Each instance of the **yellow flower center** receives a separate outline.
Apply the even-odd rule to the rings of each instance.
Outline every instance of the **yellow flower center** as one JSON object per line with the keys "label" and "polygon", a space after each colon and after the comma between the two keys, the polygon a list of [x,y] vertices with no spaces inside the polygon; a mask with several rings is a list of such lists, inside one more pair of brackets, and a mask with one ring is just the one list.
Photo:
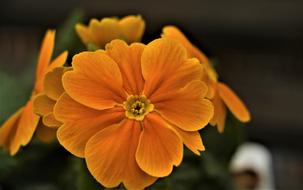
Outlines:
{"label": "yellow flower center", "polygon": [[142,121],[146,115],[154,109],[154,105],[143,95],[142,96],[132,95],[127,98],[127,99],[123,104],[125,110],[125,115],[130,119],[134,119],[140,121]]}

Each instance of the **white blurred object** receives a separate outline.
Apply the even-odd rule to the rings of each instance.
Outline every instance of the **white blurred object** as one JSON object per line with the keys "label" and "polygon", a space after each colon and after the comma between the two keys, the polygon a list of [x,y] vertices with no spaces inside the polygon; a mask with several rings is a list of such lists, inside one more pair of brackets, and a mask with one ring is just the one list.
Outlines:
{"label": "white blurred object", "polygon": [[232,158],[230,166],[230,171],[233,173],[240,173],[246,170],[250,170],[255,172],[258,176],[258,182],[254,190],[274,190],[273,170],[271,153],[267,150],[267,148],[262,145],[255,143],[245,143],[239,147],[236,152]]}

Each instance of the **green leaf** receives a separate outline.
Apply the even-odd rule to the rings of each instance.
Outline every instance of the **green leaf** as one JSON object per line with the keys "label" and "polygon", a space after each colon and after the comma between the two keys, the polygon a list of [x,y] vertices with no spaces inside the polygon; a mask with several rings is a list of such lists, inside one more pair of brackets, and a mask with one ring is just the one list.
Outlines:
{"label": "green leaf", "polygon": [[58,31],[56,39],[55,51],[54,55],[58,55],[63,52],[63,51],[68,50],[69,54],[69,56],[73,56],[73,55],[85,50],[85,47],[80,40],[80,39],[76,33],[75,29],[75,25],[78,23],[83,22],[84,18],[84,11],[80,9],[75,9],[61,26],[58,30]]}
{"label": "green leaf", "polygon": [[0,123],[3,123],[5,119],[6,119],[12,114],[16,111],[22,106],[24,105],[29,98],[30,97],[33,84],[33,72],[30,67],[28,70],[24,71],[24,73],[20,76],[16,77],[16,76],[9,75],[1,71],[0,72]]}

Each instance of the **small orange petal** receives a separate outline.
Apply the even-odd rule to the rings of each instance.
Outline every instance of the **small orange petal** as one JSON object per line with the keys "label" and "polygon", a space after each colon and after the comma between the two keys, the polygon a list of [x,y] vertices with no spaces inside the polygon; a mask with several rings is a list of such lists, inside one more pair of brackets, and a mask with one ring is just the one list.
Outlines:
{"label": "small orange petal", "polygon": [[186,51],[184,47],[178,42],[174,40],[164,38],[155,40],[147,45],[143,51],[141,60],[142,62],[142,71],[145,82],[144,93],[147,97],[151,98],[155,94],[161,94],[184,87],[187,83],[193,80],[200,80],[202,76],[202,67],[199,63],[197,59],[187,59]]}
{"label": "small orange petal", "polygon": [[56,68],[55,68],[47,73],[45,76],[44,81],[44,93],[50,98],[55,101],[61,96],[64,91],[64,89],[62,83],[62,77],[65,72],[69,70],[70,70],[70,68],[60,67]]}
{"label": "small orange petal", "polygon": [[41,93],[34,97],[33,104],[33,112],[39,115],[45,115],[53,111],[53,108],[56,102],[53,100],[49,98],[49,97],[42,93]]}
{"label": "small orange petal", "polygon": [[63,76],[63,84],[64,88],[68,95],[77,101],[83,104],[92,108],[101,110],[104,109],[111,108],[118,104],[122,104],[126,99],[126,95],[123,89],[122,77],[118,66],[110,57],[103,52],[99,51],[94,52],[85,52],[78,54],[74,56],[72,64],[74,69],[73,71],[67,71]]}
{"label": "small orange petal", "polygon": [[178,135],[161,117],[154,113],[150,113],[145,117],[144,122],[143,132],[141,134],[136,154],[136,159],[138,164],[140,168],[151,176],[162,177],[168,176],[173,170],[173,166],[177,166],[181,163],[183,156],[183,146],[181,138]]}
{"label": "small orange petal", "polygon": [[66,62],[67,57],[68,55],[68,53],[69,52],[65,51],[62,53],[55,59],[51,62],[47,70],[47,71],[51,71],[53,69],[58,67],[62,67]]}
{"label": "small orange petal", "polygon": [[6,121],[2,126],[0,129],[0,147],[2,147],[7,150],[10,154],[11,155],[15,155],[19,149],[20,148],[20,144],[16,138],[16,133],[19,121],[21,116],[24,109],[24,107],[22,107],[16,112],[8,119]]}
{"label": "small orange petal", "polygon": [[[209,99],[212,99],[214,96],[216,90],[216,86],[217,82],[215,81],[210,80],[210,79],[207,74],[206,74],[202,77],[202,81],[205,82],[208,88],[207,95],[205,96]],[[203,72],[205,73],[207,72]]]}
{"label": "small orange petal", "polygon": [[95,45],[99,46],[100,48],[104,48],[106,44],[107,43],[114,39],[121,39],[122,37],[122,33],[119,26],[118,21],[117,19],[109,18],[104,18],[99,22],[98,20],[94,19],[91,20],[89,24],[89,29],[91,36],[94,41]]}
{"label": "small orange petal", "polygon": [[127,189],[143,189],[155,182],[156,178],[150,176],[141,170],[135,160],[135,155],[141,131],[141,127],[138,121],[130,120],[126,120],[120,124],[111,126],[101,131],[91,138],[87,144],[85,151],[85,156],[88,168],[94,177],[103,185],[108,188],[116,187],[122,182]]}
{"label": "small orange petal", "polygon": [[199,81],[192,81],[186,86],[178,91],[165,94],[167,96],[159,97],[155,100],[151,99],[151,101],[155,106],[155,110],[160,113],[162,117],[182,129],[186,131],[194,131],[198,130],[202,128],[208,124],[213,115],[214,109],[212,103],[208,100],[203,98],[207,92],[207,86],[203,82]]}
{"label": "small orange petal", "polygon": [[220,133],[222,133],[224,132],[226,116],[226,108],[217,91],[216,91],[212,100],[214,107],[214,115],[210,122],[211,125],[213,126],[217,125],[217,128]]}
{"label": "small orange petal", "polygon": [[244,103],[241,100],[228,86],[222,83],[218,83],[218,88],[219,94],[222,99],[229,109],[234,115],[236,118],[243,122],[247,122],[250,121],[250,114]]}
{"label": "small orange petal", "polygon": [[143,89],[144,81],[142,74],[141,67],[141,56],[145,46],[143,44],[135,43],[134,43],[130,46],[127,45],[124,41],[120,40],[113,40],[113,41],[107,44],[106,47],[106,52],[118,65],[120,69],[123,80],[123,85],[128,94],[139,94],[141,93]]}
{"label": "small orange petal", "polygon": [[145,23],[141,16],[135,16],[131,15],[123,18],[119,21],[119,25],[121,30],[124,37],[124,40],[128,43],[136,42],[140,41],[144,31],[145,27]]}
{"label": "small orange petal", "polygon": [[72,99],[65,93],[59,98],[54,110],[55,116],[58,120],[65,122],[59,129],[57,135],[60,144],[73,154],[79,157],[84,157],[84,149],[88,140],[94,135],[106,127],[119,122],[124,118],[124,114],[125,110],[122,108],[113,108],[109,110],[103,110],[101,111],[92,109],[81,104],[80,104]]}
{"label": "small orange petal", "polygon": [[204,145],[203,145],[201,137],[198,131],[188,132],[190,131],[185,131],[177,127],[174,127],[174,128],[178,133],[182,139],[184,144],[185,144],[187,148],[188,148],[193,152],[198,155],[200,155],[200,151],[204,151],[205,149]]}
{"label": "small orange petal", "polygon": [[167,38],[178,40],[179,42],[183,44],[183,45],[187,50],[189,58],[190,57],[195,57],[199,59],[202,64],[207,63],[205,64],[209,64],[208,58],[196,47],[189,41],[186,37],[177,27],[173,26],[167,26],[163,28],[163,32],[162,37]]}
{"label": "small orange petal", "polygon": [[57,128],[61,126],[62,124],[61,122],[57,120],[52,112],[48,114],[43,117],[42,120],[43,124],[48,127],[53,128]]}
{"label": "small orange petal", "polygon": [[53,142],[51,141],[55,140],[56,136],[56,131],[58,130],[51,128],[47,127],[41,124],[37,126],[36,134],[37,138],[42,142],[47,143]]}
{"label": "small orange petal", "polygon": [[163,28],[163,32],[162,37],[167,38],[178,40],[185,47],[187,51],[187,53],[190,58],[194,57],[198,59],[203,66],[203,70],[204,70],[202,78],[202,81],[206,83],[209,89],[208,92],[207,96],[208,98],[212,98],[214,94],[214,91],[212,87],[212,82],[214,81],[216,82],[218,77],[216,72],[212,66],[211,65],[206,55],[190,42],[186,37],[177,27],[173,26],[167,26]]}
{"label": "small orange petal", "polygon": [[28,101],[22,113],[18,126],[16,135],[16,139],[19,139],[22,146],[27,145],[30,141],[35,131],[38,124],[39,120],[40,117],[33,112],[33,101],[31,100],[29,101]]}
{"label": "small orange petal", "polygon": [[21,145],[25,145],[29,143],[37,126],[39,120],[39,116],[35,115],[33,112],[32,104],[32,100],[28,101],[24,108],[22,108],[17,112],[4,124],[3,128],[1,128],[0,137],[3,135],[3,142],[0,143],[4,145],[7,150],[8,149],[11,155],[15,155],[18,151]]}
{"label": "small orange petal", "polygon": [[55,35],[55,31],[53,30],[48,30],[45,35],[40,51],[36,73],[36,81],[38,82],[43,80],[43,77],[48,67],[48,65],[50,62],[53,51],[54,45]]}
{"label": "small orange petal", "polygon": [[90,33],[89,28],[82,24],[76,24],[75,28],[78,35],[84,44],[88,44],[93,42],[93,40]]}

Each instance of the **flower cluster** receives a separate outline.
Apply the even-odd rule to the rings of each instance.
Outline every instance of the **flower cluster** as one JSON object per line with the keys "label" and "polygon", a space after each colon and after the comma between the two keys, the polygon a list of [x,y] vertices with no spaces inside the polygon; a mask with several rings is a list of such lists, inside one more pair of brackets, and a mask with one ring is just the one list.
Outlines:
{"label": "flower cluster", "polygon": [[92,19],[87,26],[78,23],[75,27],[80,38],[89,50],[93,46],[96,51],[86,51],[73,55],[71,64],[66,62],[68,52],[64,52],[51,62],[51,58],[54,45],[55,32],[50,30],[45,35],[37,65],[36,80],[32,95],[29,101],[6,121],[0,129],[0,145],[12,155],[16,155],[21,145],[27,145],[35,132],[38,138],[46,143],[56,138],[61,145],[73,155],[85,159],[88,169],[98,182],[108,188],[115,187],[122,183],[128,189],[142,189],[152,184],[159,178],[170,175],[174,167],[181,164],[183,156],[183,145],[199,156],[204,149],[199,130],[210,124],[218,127],[218,132],[223,132],[225,124],[226,107],[242,122],[250,121],[250,115],[244,104],[226,84],[218,81],[218,75],[206,56],[185,37],[179,29],[173,26],[164,27],[162,36],[146,44],[140,43],[145,27],[145,21],[139,16],[128,16],[121,19],[114,18]]}

